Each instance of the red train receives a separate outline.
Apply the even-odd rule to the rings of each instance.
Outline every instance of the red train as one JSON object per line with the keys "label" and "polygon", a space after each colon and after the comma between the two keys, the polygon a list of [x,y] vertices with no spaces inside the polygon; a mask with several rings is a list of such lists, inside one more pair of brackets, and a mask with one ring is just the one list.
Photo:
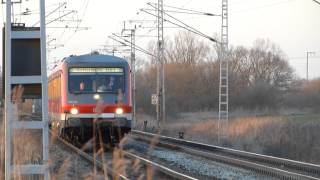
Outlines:
{"label": "red train", "polygon": [[96,54],[87,54],[89,55],[73,56],[64,59],[61,64],[56,67],[49,77],[48,89],[49,105],[49,117],[50,127],[59,130],[60,135],[65,135],[70,138],[85,141],[89,140],[93,136],[93,132],[100,132],[103,136],[105,140],[119,140],[124,133],[128,133],[131,129],[131,124],[132,116],[131,112],[132,108],[131,97],[130,68],[127,61],[121,58],[113,56]]}

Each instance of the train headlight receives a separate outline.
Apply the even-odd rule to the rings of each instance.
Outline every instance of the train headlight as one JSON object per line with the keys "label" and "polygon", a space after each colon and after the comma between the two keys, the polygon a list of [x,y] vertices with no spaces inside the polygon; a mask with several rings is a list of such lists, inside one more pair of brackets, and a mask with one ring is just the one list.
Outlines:
{"label": "train headlight", "polygon": [[124,112],[122,108],[116,108],[115,113],[118,115],[124,114],[122,113]]}
{"label": "train headlight", "polygon": [[71,107],[70,113],[73,115],[75,115],[79,113],[78,109],[74,107],[72,109]]}
{"label": "train headlight", "polygon": [[93,98],[96,100],[99,100],[100,99],[100,95],[98,94],[94,94]]}

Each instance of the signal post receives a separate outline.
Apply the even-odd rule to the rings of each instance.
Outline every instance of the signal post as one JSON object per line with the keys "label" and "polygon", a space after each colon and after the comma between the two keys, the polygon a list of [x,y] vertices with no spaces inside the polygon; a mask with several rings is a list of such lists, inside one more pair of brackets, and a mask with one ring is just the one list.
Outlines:
{"label": "signal post", "polygon": [[[29,28],[22,24],[12,24],[11,17],[11,9],[14,3],[22,3],[20,2],[12,2],[11,0],[1,1],[6,4],[6,17],[5,30],[3,34],[5,36],[3,45],[5,48],[4,55],[4,78],[5,118],[5,179],[10,180],[16,178],[37,178],[46,180],[50,179],[48,162],[49,158],[48,125],[48,108],[47,85],[46,50],[45,12],[45,0],[39,0],[40,12],[40,27],[35,27]],[[22,152],[27,152],[29,149],[22,149],[29,146],[26,145],[31,142],[30,138],[39,138],[39,148],[35,149],[39,152],[32,152],[32,154],[36,154],[39,158],[36,165],[33,160],[21,162],[14,161],[16,159],[23,159],[27,155]],[[25,133],[28,134],[36,134],[36,137],[33,135],[27,138],[23,136],[17,139],[16,135]],[[18,151],[13,148],[17,145],[21,147]],[[21,107],[23,105],[27,112],[22,112]],[[32,107],[27,103],[32,103]]]}

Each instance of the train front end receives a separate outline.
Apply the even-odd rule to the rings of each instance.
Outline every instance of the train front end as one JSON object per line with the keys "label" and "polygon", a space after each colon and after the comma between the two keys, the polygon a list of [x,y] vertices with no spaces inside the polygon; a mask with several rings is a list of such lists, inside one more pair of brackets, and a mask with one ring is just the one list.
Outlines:
{"label": "train front end", "polygon": [[62,98],[61,107],[62,111],[60,121],[60,126],[63,127],[65,132],[68,132],[68,136],[74,138],[86,141],[92,138],[93,133],[98,134],[106,140],[111,140],[116,138],[118,142],[123,135],[131,130],[131,119],[132,121],[131,106],[130,69],[128,64],[124,59],[113,56],[105,55],[86,55],[82,56],[76,56],[70,57],[65,60],[66,64],[64,67],[64,78],[62,82],[66,88],[62,88],[66,97]]}

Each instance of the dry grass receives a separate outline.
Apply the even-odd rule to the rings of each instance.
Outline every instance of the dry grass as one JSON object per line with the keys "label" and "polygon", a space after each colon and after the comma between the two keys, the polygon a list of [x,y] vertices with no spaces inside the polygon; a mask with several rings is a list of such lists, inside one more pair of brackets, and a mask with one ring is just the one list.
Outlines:
{"label": "dry grass", "polygon": [[[105,159],[104,149],[100,149],[94,150],[94,157],[98,158],[100,156],[105,167],[104,168],[103,174],[96,172],[96,168],[94,168],[88,173],[84,175],[82,171],[83,176],[78,175],[77,178],[86,179],[108,179],[107,166],[110,166],[115,173],[113,179],[119,179],[116,173],[120,173],[125,175],[128,170],[132,170],[139,175],[138,179],[153,179],[154,175],[153,168],[148,166],[144,173],[143,165],[137,159],[132,162],[127,160],[124,156],[122,145],[126,143],[126,137],[119,144],[118,148],[114,149],[112,159]],[[12,163],[17,165],[30,164],[42,164],[42,140],[41,131],[31,130],[17,130],[13,132],[14,136],[14,139],[12,147]],[[36,102],[33,100],[28,100],[22,101],[21,99],[23,92],[23,88],[19,87],[15,89],[14,88],[12,98],[15,102],[14,113],[14,119],[26,121],[31,119],[27,117],[33,116],[37,113],[41,112],[41,107],[37,111],[32,110],[32,104]],[[64,158],[60,166],[54,173],[51,173],[51,179],[72,179],[76,177],[68,177],[69,171],[80,171],[82,170],[74,170],[79,166],[74,162],[76,157],[74,155],[70,155],[70,157]],[[4,164],[5,160],[4,155],[5,149],[5,140],[4,121],[1,120],[0,131],[0,156],[1,164],[0,179],[4,179]],[[13,179],[25,179],[32,180],[43,179],[38,176],[32,176],[24,177],[15,174]],[[56,142],[57,138],[53,135],[50,139],[50,147]],[[101,102],[97,102],[97,108],[99,109],[103,108]],[[102,135],[100,131],[98,141],[102,142]],[[49,159],[49,163],[55,163],[55,159]],[[61,158],[62,154],[54,156]],[[152,149],[153,145],[150,145]],[[50,164],[52,167],[54,164]]]}
{"label": "dry grass", "polygon": [[[15,165],[20,165],[33,164],[37,165],[39,164],[43,164],[42,159],[43,159],[42,144],[42,134],[41,130],[30,130],[16,129],[11,132],[13,136],[12,137],[11,153],[12,153],[11,159],[11,163]],[[31,117],[32,113],[32,104],[33,100],[22,101],[23,90],[22,86],[18,86],[13,89],[12,94],[13,108],[12,117],[13,121],[27,121],[32,118],[24,118],[27,117]],[[4,166],[5,156],[4,152],[5,144],[5,127],[4,120],[1,120],[1,154],[1,168],[2,170],[0,175],[3,179],[4,176]],[[12,179],[39,179],[39,176],[24,176],[22,177],[14,174]]]}
{"label": "dry grass", "polygon": [[[226,144],[233,148],[258,153],[313,163],[320,164],[320,141],[318,137],[320,137],[320,115],[290,115],[267,116],[245,116],[242,112],[243,117],[230,119],[228,130],[229,132],[229,140]],[[206,112],[202,113],[196,112],[198,113],[185,113],[178,118],[169,120],[163,128],[162,134],[174,137],[178,137],[179,132],[184,132],[185,136],[185,139],[216,145],[218,144],[218,132],[217,134],[218,122],[215,113],[210,113]],[[153,121],[150,117],[148,120]],[[200,117],[198,121],[196,117]]]}
{"label": "dry grass", "polygon": [[[320,163],[320,141],[318,141],[320,125],[319,116],[303,117],[276,116],[272,117],[259,116],[257,117],[243,117],[230,120],[229,130],[230,140],[228,143],[231,147],[243,150],[259,153],[287,158],[314,163]],[[178,132],[184,132],[186,139],[212,144],[217,144],[217,113],[205,112],[198,112],[196,113],[186,113],[182,114],[177,118],[168,118],[162,129],[162,134],[178,137]],[[40,132],[34,131],[18,131],[14,133],[15,140],[13,146],[13,162],[16,164],[24,164],[28,163],[41,164],[42,154],[41,150],[42,144]],[[154,170],[150,167],[143,173],[141,162],[137,161],[130,162],[126,160],[123,154],[122,146],[127,140],[123,139],[118,148],[114,150],[112,159],[104,159],[104,150],[97,150],[96,157],[101,156],[105,165],[110,164],[114,171],[125,174],[129,168],[141,173],[138,179],[153,179],[154,175]],[[20,91],[15,91],[14,99],[16,104],[15,113],[16,119],[30,115],[30,101],[19,101]],[[72,162],[74,157],[64,158],[63,163],[56,173],[51,175],[53,179],[59,179],[64,178],[66,174],[74,168]],[[152,116],[142,115],[138,116],[139,121],[136,127],[140,129],[144,129],[144,120],[147,120],[147,130],[155,132],[157,128],[157,123]],[[1,144],[0,148],[1,156],[1,169],[0,178],[3,179],[4,161],[4,127],[2,121],[1,132]],[[93,169],[84,179],[108,179],[107,172],[104,175],[98,174]],[[158,138],[155,138],[150,145],[150,151],[152,150]],[[55,142],[55,137],[52,137],[51,143]],[[21,177],[17,177],[14,179],[21,179]],[[54,162],[54,158],[49,161]],[[32,180],[38,178],[28,178]],[[114,176],[115,180],[119,177]],[[102,104],[97,104],[98,107]]]}

